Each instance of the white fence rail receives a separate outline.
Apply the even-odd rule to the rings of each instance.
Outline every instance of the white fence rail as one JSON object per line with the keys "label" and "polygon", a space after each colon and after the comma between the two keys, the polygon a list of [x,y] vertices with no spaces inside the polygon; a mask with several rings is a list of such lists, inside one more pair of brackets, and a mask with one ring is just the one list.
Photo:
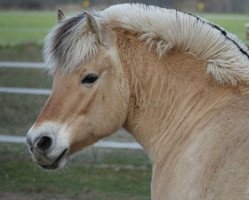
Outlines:
{"label": "white fence rail", "polygon": [[[142,146],[137,143],[133,142],[127,142],[107,141],[103,141],[103,140],[94,144],[94,147],[106,148],[121,149],[132,149],[136,150],[143,149]],[[24,94],[41,95],[49,95],[51,90],[47,89],[43,89],[27,88],[7,87],[0,87],[0,93]],[[25,69],[23,68],[32,69],[42,69],[46,68],[44,63],[39,63],[19,62],[0,62],[0,68],[15,68],[20,69],[18,68]],[[0,142],[17,143],[26,143],[26,137],[21,136],[1,135],[0,136]]]}
{"label": "white fence rail", "polygon": [[20,94],[25,94],[40,95],[48,95],[50,94],[50,90],[48,89],[41,89],[25,88],[21,88],[5,87],[0,87],[0,93],[5,93]]}
{"label": "white fence rail", "polygon": [[[125,142],[107,141],[103,141],[103,140],[98,142],[93,145],[95,147],[104,148],[121,149],[127,149],[136,150],[143,149],[138,143],[132,142]],[[26,142],[26,137],[20,136],[1,135],[0,135],[0,142],[13,143],[18,143],[25,144]]]}
{"label": "white fence rail", "polygon": [[26,69],[24,68],[29,69],[45,69],[46,67],[45,63],[37,62],[9,62],[1,61],[0,64],[0,68],[19,68]]}

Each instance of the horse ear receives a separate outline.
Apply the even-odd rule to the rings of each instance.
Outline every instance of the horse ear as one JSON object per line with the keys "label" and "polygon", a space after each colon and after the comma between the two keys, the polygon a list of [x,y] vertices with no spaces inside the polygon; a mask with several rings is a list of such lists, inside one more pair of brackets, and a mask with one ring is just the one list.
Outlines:
{"label": "horse ear", "polygon": [[94,16],[89,13],[85,11],[84,14],[84,15],[86,19],[87,25],[92,33],[94,33],[97,37],[100,42],[102,41],[102,38],[100,25],[97,21]]}
{"label": "horse ear", "polygon": [[64,14],[59,8],[57,12],[57,17],[58,23],[61,23],[65,18]]}

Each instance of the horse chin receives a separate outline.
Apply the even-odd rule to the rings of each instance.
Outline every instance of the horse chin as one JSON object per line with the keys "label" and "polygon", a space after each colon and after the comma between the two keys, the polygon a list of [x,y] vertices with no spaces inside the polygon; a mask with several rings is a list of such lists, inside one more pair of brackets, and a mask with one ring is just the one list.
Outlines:
{"label": "horse chin", "polygon": [[49,165],[44,164],[36,163],[40,166],[45,169],[52,170],[60,169],[64,167],[66,163],[68,157],[67,152],[68,154],[68,149],[65,149],[55,160],[55,161],[51,163],[53,164],[47,164]]}

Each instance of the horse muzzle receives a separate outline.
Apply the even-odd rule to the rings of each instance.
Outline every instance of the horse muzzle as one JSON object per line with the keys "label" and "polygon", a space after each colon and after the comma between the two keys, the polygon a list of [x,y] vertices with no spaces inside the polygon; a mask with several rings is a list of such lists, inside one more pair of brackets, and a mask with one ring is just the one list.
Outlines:
{"label": "horse muzzle", "polygon": [[47,123],[38,127],[33,126],[28,132],[27,137],[27,144],[29,151],[31,154],[34,162],[43,168],[48,169],[56,169],[61,168],[65,165],[68,155],[68,146],[64,131],[62,131],[63,129],[57,124],[51,123]]}

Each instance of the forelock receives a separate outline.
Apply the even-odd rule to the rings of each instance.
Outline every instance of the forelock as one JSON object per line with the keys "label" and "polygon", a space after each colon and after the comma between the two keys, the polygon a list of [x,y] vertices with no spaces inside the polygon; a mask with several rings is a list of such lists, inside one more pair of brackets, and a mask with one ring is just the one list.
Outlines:
{"label": "forelock", "polygon": [[98,41],[96,37],[92,32],[88,30],[85,18],[83,13],[76,16],[68,18],[64,20],[53,28],[46,38],[44,48],[44,58],[47,64],[49,70],[52,74],[59,69],[67,72],[71,71],[75,69],[85,62],[95,57],[95,56],[98,51]]}

